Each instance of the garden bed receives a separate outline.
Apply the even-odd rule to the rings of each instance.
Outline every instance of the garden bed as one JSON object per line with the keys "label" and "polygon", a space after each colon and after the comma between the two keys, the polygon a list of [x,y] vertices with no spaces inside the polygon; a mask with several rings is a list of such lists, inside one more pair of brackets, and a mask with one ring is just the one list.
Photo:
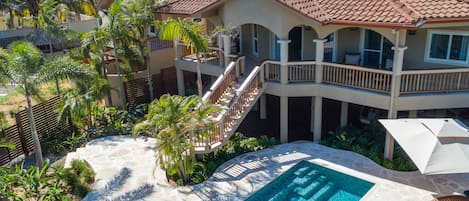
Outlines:
{"label": "garden bed", "polygon": [[329,132],[328,136],[319,143],[334,148],[352,151],[364,155],[383,167],[394,170],[403,171],[415,171],[417,168],[407,155],[400,147],[398,144],[395,144],[395,151],[393,160],[384,159],[383,151],[384,151],[385,136],[386,134],[384,129],[376,122],[372,122],[371,124],[367,125],[362,129],[349,125],[339,129],[334,132]]}

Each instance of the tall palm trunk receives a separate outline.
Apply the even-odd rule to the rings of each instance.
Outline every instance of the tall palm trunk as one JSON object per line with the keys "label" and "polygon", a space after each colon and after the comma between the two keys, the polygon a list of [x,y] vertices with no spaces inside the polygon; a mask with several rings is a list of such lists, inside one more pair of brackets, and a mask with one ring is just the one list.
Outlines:
{"label": "tall palm trunk", "polygon": [[115,59],[115,63],[116,69],[118,76],[119,87],[120,93],[120,98],[123,105],[125,107],[126,102],[125,93],[124,85],[123,80],[121,76],[120,66],[118,58],[117,47],[117,43],[115,39],[113,37],[112,39],[113,47],[113,51]]}
{"label": "tall palm trunk", "polygon": [[143,55],[144,63],[145,66],[147,70],[147,81],[149,92],[149,94],[152,101],[154,98],[153,87],[152,76],[151,67],[148,60],[149,56],[148,55],[148,51],[146,51],[145,45],[149,45],[147,43],[147,37],[145,37],[144,43],[140,45],[140,50]]}
{"label": "tall palm trunk", "polygon": [[[58,78],[55,78],[55,81],[56,89],[58,97],[61,97],[61,92]],[[52,57],[53,52],[54,54],[52,43],[50,39],[49,38],[49,43],[50,53]]]}
{"label": "tall palm trunk", "polygon": [[[107,74],[106,71],[106,65],[104,61],[104,58],[101,59],[102,66],[101,71],[103,72],[101,72],[104,79],[108,80]],[[109,105],[112,105],[112,98],[110,93],[107,95],[108,99]]]}
{"label": "tall palm trunk", "polygon": [[10,7],[9,9],[9,13],[10,17],[9,22],[10,20],[10,27],[8,28],[12,29],[15,28],[14,23],[14,16],[13,11]]}
{"label": "tall palm trunk", "polygon": [[196,56],[197,62],[197,83],[198,93],[199,97],[202,97],[203,95],[203,88],[201,75],[200,64],[200,58],[197,52]]}
{"label": "tall palm trunk", "polygon": [[34,148],[34,152],[36,157],[36,165],[41,169],[43,165],[43,158],[41,149],[41,145],[39,140],[36,127],[34,118],[33,117],[33,113],[29,89],[25,86],[25,93],[28,109],[27,107],[28,114],[27,114],[30,124],[32,139]]}

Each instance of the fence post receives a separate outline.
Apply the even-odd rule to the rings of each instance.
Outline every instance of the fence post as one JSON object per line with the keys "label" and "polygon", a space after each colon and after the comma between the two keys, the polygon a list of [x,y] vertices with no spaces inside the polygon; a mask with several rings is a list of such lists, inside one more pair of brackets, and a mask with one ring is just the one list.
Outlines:
{"label": "fence post", "polygon": [[15,118],[17,125],[18,134],[21,144],[23,152],[26,155],[28,155],[30,151],[29,150],[27,146],[26,139],[24,135],[24,131],[22,123],[20,116],[20,112],[16,113],[15,114]]}

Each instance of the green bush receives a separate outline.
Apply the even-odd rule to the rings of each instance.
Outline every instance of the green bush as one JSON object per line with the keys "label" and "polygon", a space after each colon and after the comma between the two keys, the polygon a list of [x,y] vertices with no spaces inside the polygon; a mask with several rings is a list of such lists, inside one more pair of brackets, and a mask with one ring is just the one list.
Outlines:
{"label": "green bush", "polygon": [[13,201],[22,200],[40,200],[48,200],[52,201],[67,200],[71,200],[61,181],[61,176],[47,174],[47,170],[50,168],[49,163],[46,162],[40,170],[37,166],[32,166],[27,168],[17,165],[14,167],[0,167],[0,195],[2,195]]}
{"label": "green bush", "polygon": [[367,157],[386,168],[401,171],[415,171],[417,168],[401,148],[396,144],[394,157],[392,161],[383,159],[383,155],[385,136],[385,130],[376,123],[378,122],[374,122],[361,129],[350,125],[339,129],[334,132],[329,132],[328,136],[319,143],[334,148],[348,150],[361,154]]}
{"label": "green bush", "polygon": [[89,164],[84,161],[74,160],[71,168],[67,169],[60,170],[56,169],[56,172],[62,172],[62,177],[66,184],[68,188],[73,194],[78,196],[83,197],[89,192],[94,181],[95,174],[89,165]]}

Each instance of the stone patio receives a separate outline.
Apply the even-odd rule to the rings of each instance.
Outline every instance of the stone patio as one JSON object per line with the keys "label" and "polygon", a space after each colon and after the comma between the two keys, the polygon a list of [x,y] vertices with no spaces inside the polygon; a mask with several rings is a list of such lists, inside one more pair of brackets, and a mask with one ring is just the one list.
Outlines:
{"label": "stone patio", "polygon": [[70,162],[72,158],[85,160],[89,162],[96,172],[96,179],[93,189],[84,200],[166,200],[170,201],[179,200],[244,200],[258,190],[301,160],[306,160],[375,183],[374,187],[368,192],[362,200],[384,200],[388,201],[397,200],[421,201],[431,200],[433,194],[447,194],[460,193],[469,188],[469,174],[440,175],[428,176],[422,175],[418,172],[401,172],[385,169],[363,156],[352,152],[334,149],[310,142],[302,141],[279,145],[269,149],[245,154],[234,159],[220,166],[212,177],[203,183],[192,187],[181,187],[177,188],[169,185],[162,170],[155,165],[155,140],[151,138],[140,137],[135,140],[128,136],[116,136],[93,140],[84,147],[68,155],[66,164]]}

